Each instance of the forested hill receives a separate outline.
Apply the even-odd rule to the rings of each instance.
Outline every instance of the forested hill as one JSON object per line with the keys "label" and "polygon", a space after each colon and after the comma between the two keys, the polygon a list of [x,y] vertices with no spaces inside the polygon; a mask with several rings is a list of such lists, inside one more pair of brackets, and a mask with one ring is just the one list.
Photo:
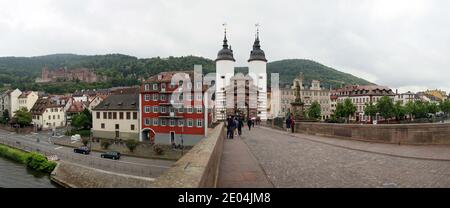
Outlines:
{"label": "forested hill", "polygon": [[[204,73],[215,72],[215,64],[213,60],[201,57],[191,56],[160,58],[160,57],[140,59],[132,56],[117,54],[87,56],[85,55],[62,54],[32,57],[0,57],[0,87],[5,84],[27,90],[44,90],[57,93],[74,90],[81,88],[94,88],[133,85],[138,84],[138,78],[145,78],[163,71],[186,70],[193,69],[193,65],[198,64],[202,65]],[[335,86],[339,86],[343,84],[368,84],[369,82],[349,74],[344,73],[318,63],[309,60],[298,59],[284,60],[268,63],[268,73],[279,73],[281,84],[291,83],[294,78],[302,71],[307,82],[313,79],[321,80],[324,87]],[[39,76],[44,65],[52,69],[62,67],[66,67],[70,69],[80,67],[93,68],[97,73],[108,77],[108,82],[95,84],[77,83],[77,86],[72,86],[66,87],[62,84],[38,84],[34,83],[35,78]]]}

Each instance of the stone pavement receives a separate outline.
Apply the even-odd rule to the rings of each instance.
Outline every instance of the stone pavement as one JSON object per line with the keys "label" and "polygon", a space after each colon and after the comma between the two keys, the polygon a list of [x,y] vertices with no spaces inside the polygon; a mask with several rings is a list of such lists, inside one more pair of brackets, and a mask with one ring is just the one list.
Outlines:
{"label": "stone pavement", "polygon": [[[323,138],[306,135],[293,135],[280,131],[258,127],[249,132],[245,130],[243,140],[266,173],[267,177],[275,187],[379,187],[450,187],[450,162],[438,159],[445,159],[445,147],[425,146],[401,146],[395,145],[362,143],[358,141],[347,141],[329,138]],[[425,156],[434,158],[419,159],[415,158]],[[386,153],[397,153],[401,156],[385,154]],[[386,151],[381,153],[374,152],[379,150]],[[370,149],[368,145],[375,145]],[[410,155],[414,157],[402,157]]]}
{"label": "stone pavement", "polygon": [[317,136],[305,134],[296,133],[294,134],[283,131],[273,129],[266,127],[259,127],[267,130],[272,131],[285,135],[289,137],[293,136],[299,138],[340,147],[349,149],[381,154],[392,156],[416,159],[435,160],[450,161],[450,145],[401,145],[382,143],[378,143],[363,141],[351,140],[334,138]]}
{"label": "stone pavement", "polygon": [[221,161],[220,168],[219,176],[218,187],[225,188],[269,188],[274,187],[267,178],[263,170],[260,166],[258,162],[249,150],[246,144],[242,140],[240,136],[235,136],[234,139],[225,139],[224,144],[224,148]]}

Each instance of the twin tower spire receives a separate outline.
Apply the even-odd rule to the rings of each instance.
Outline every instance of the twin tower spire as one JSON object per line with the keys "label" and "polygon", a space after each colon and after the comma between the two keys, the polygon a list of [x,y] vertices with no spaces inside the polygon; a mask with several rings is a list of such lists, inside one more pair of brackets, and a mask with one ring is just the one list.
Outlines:
{"label": "twin tower spire", "polygon": [[[248,61],[249,62],[258,60],[267,62],[267,59],[265,58],[265,54],[263,50],[261,48],[259,37],[259,26],[257,23],[257,31],[255,36],[255,40],[253,45],[253,49],[250,53],[250,57]],[[218,53],[216,61],[223,60],[228,60],[235,61],[233,54],[233,50],[232,50],[231,45],[229,46],[228,44],[226,27],[224,30],[224,34],[223,47]]]}

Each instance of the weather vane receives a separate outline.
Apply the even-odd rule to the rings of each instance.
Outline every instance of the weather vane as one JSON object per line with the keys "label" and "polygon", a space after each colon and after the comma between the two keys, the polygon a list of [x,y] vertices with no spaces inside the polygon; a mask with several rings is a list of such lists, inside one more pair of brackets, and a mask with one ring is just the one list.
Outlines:
{"label": "weather vane", "polygon": [[255,24],[256,30],[256,36],[258,37],[259,36],[259,32],[260,24],[258,23]]}
{"label": "weather vane", "polygon": [[227,23],[223,23],[222,25],[224,28],[225,35],[226,35],[227,29]]}

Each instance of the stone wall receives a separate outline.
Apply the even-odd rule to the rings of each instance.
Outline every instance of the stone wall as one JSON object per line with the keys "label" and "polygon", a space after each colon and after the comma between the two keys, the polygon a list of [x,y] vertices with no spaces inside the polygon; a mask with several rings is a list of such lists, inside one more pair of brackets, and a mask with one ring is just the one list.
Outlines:
{"label": "stone wall", "polygon": [[[102,131],[94,130],[93,133],[93,137],[100,138],[111,139],[115,139],[116,137],[116,135],[114,131]],[[134,133],[126,132],[119,132],[119,138],[122,139],[126,140],[130,139],[139,140],[139,134],[138,132]]]}
{"label": "stone wall", "polygon": [[402,144],[450,144],[450,124],[437,123],[421,124],[386,124],[372,125],[350,124],[311,123],[296,123],[295,132],[321,136],[325,136],[338,138],[360,140],[375,142]]}
{"label": "stone wall", "polygon": [[115,173],[92,168],[85,166],[67,162],[60,161],[55,169],[51,174],[51,180],[66,188],[148,188],[152,186],[154,179],[150,178],[134,176],[122,174]]}
{"label": "stone wall", "polygon": [[202,140],[193,147],[190,151],[174,164],[174,166],[154,181],[155,187],[168,188],[207,188],[216,187],[220,163],[223,150],[223,144],[225,137],[224,124],[222,122],[209,133],[208,137]]}

